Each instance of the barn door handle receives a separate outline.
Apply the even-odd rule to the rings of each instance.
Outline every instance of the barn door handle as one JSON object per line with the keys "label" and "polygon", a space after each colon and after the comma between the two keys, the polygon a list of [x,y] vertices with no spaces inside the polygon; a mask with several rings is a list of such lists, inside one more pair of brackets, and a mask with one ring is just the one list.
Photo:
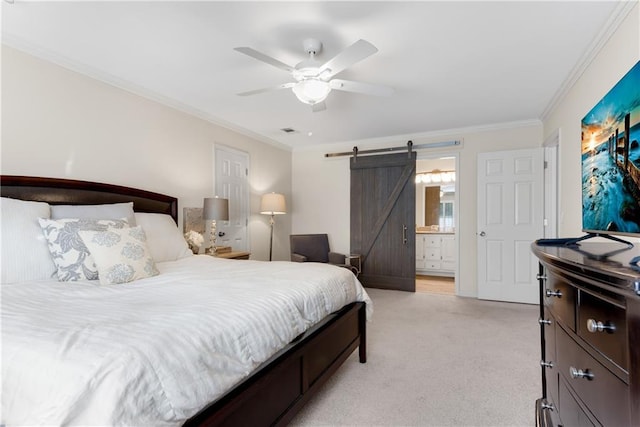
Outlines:
{"label": "barn door handle", "polygon": [[405,225],[403,225],[403,244],[407,245],[407,233],[408,227]]}

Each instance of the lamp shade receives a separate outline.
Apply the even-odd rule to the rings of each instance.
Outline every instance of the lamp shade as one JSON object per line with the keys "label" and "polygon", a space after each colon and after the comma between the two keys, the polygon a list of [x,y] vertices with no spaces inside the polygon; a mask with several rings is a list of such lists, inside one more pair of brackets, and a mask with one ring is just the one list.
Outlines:
{"label": "lamp shade", "polygon": [[273,215],[282,214],[286,214],[286,206],[285,199],[284,195],[276,193],[269,193],[262,196],[261,200],[260,213],[263,214]]}
{"label": "lamp shade", "polygon": [[205,198],[204,201],[203,212],[203,216],[205,220],[229,220],[229,200],[222,198],[215,197],[213,198]]}

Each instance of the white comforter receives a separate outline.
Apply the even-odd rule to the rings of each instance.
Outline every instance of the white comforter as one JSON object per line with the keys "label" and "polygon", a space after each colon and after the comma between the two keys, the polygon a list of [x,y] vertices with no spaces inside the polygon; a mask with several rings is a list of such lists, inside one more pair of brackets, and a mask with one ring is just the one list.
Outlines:
{"label": "white comforter", "polygon": [[326,316],[353,301],[366,301],[368,315],[372,310],[368,296],[352,273],[345,269],[322,264],[225,260],[202,255],[159,264],[161,275],[124,285],[100,286],[95,282],[31,282],[2,286],[2,413],[0,422],[8,425],[63,424],[108,425],[179,425],[209,402],[217,398],[290,341]]}

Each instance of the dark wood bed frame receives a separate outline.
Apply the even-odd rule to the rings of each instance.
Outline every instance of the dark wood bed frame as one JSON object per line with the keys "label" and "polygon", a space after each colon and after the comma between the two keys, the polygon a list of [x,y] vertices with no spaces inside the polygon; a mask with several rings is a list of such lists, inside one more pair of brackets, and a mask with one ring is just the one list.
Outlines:
{"label": "dark wood bed frame", "polygon": [[[332,314],[296,339],[260,366],[248,377],[217,400],[209,404],[186,422],[184,426],[249,426],[286,425],[302,407],[355,350],[359,348],[359,362],[366,363],[366,326],[365,303],[355,302]],[[4,197],[47,202],[51,204],[95,204],[114,203],[134,201],[134,211],[170,214],[177,223],[177,199],[166,195],[116,185],[64,179],[2,175],[0,195]]]}

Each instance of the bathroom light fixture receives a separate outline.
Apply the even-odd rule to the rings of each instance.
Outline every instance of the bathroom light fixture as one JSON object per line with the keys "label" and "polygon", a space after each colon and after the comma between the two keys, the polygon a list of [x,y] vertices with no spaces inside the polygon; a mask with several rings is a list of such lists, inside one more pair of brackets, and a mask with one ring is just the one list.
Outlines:
{"label": "bathroom light fixture", "polygon": [[422,183],[429,184],[434,183],[434,184],[455,182],[456,178],[455,171],[450,170],[448,171],[442,171],[435,169],[434,171],[421,173],[416,174],[415,183]]}

